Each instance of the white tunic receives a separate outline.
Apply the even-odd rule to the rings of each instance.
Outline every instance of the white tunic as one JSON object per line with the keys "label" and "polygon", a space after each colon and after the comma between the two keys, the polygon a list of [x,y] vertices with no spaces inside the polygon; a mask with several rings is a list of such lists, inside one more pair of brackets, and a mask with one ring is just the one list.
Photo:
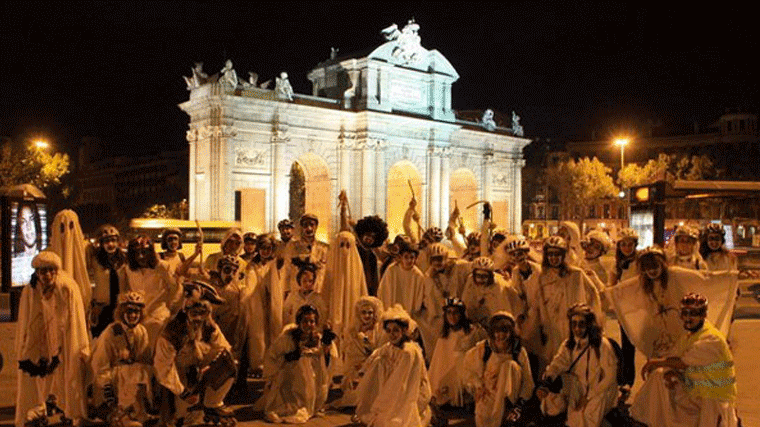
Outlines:
{"label": "white tunic", "polygon": [[378,289],[378,297],[386,308],[398,303],[409,313],[414,317],[420,310],[422,306],[424,298],[424,284],[425,278],[421,271],[415,266],[408,270],[403,269],[399,262],[395,262],[388,268],[383,276]]}
{"label": "white tunic", "polygon": [[499,311],[506,311],[510,313],[519,312],[522,305],[518,292],[498,274],[494,274],[494,284],[484,286],[476,285],[473,280],[471,274],[467,279],[464,290],[462,295],[462,299],[466,306],[467,317],[473,322],[477,322],[484,325],[487,320],[494,314]]}
{"label": "white tunic", "polygon": [[429,376],[433,395],[438,405],[449,404],[456,406],[463,406],[465,402],[463,397],[464,387],[464,374],[463,369],[465,353],[474,346],[481,337],[480,330],[474,323],[472,328],[468,334],[462,330],[450,331],[448,336],[438,338],[432,357],[429,370]]}

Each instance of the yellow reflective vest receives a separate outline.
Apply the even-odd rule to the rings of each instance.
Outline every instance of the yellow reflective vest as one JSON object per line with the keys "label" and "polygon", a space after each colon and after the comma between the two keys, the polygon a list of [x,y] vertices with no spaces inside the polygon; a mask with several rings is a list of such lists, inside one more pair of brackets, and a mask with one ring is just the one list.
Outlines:
{"label": "yellow reflective vest", "polygon": [[718,359],[706,365],[688,367],[683,371],[685,388],[691,395],[706,398],[735,402],[737,394],[736,379],[732,354],[722,333],[713,326],[709,321],[705,320],[703,327],[699,330],[682,337],[679,343],[679,354],[683,354],[700,340],[710,336],[717,337],[716,345],[720,345]]}

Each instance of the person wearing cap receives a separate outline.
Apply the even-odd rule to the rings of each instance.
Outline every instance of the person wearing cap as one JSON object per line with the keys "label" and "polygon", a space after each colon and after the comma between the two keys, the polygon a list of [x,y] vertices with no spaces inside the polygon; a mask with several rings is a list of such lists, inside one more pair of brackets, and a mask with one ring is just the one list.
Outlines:
{"label": "person wearing cap", "polygon": [[140,427],[148,418],[147,414],[150,404],[148,393],[152,369],[152,350],[149,346],[148,332],[141,323],[145,301],[144,296],[137,292],[128,292],[119,295],[118,304],[114,320],[103,332],[99,339],[95,341],[90,365],[94,374],[95,402],[100,402],[106,419],[113,424],[119,423],[125,427]]}
{"label": "person wearing cap", "polygon": [[700,254],[707,264],[708,270],[712,271],[731,270],[738,270],[738,264],[737,257],[726,248],[725,243],[725,230],[721,224],[717,223],[708,223],[701,234],[699,250]]}
{"label": "person wearing cap", "polygon": [[400,304],[396,304],[386,309],[381,318],[387,342],[375,350],[365,363],[360,374],[361,378],[357,391],[358,400],[353,421],[362,423],[368,426],[389,426],[393,425],[413,427],[427,426],[432,414],[430,409],[431,389],[422,349],[411,338],[416,326],[414,321]]}
{"label": "person wearing cap", "polygon": [[247,357],[248,363],[255,375],[260,375],[267,347],[277,338],[282,330],[283,296],[280,272],[277,267],[277,262],[275,258],[276,240],[272,234],[260,234],[256,240],[257,252],[245,272],[245,283],[241,299],[243,319],[242,332],[246,338],[244,349],[248,354],[240,357]]}
{"label": "person wearing cap", "polygon": [[[616,379],[618,360],[613,346],[604,334],[594,313],[588,305],[582,303],[573,305],[567,312],[568,322],[570,327],[569,336],[562,344],[544,373],[536,393],[542,401],[541,408],[544,414],[554,417],[566,412],[567,416],[566,425],[570,427],[591,427],[600,426],[605,416],[615,405],[617,398],[617,384]],[[552,382],[561,377],[561,390],[553,389]]]}
{"label": "person wearing cap", "polygon": [[153,347],[162,329],[171,316],[173,310],[178,309],[182,294],[175,277],[170,273],[168,262],[159,259],[155,251],[153,241],[146,235],[139,235],[129,241],[127,253],[127,263],[119,271],[120,292],[136,291],[144,293],[146,304],[143,321],[151,340],[151,348]]}
{"label": "person wearing cap", "polygon": [[485,327],[490,317],[495,313],[501,311],[516,311],[522,306],[517,291],[500,275],[494,273],[495,266],[493,260],[488,257],[480,257],[471,262],[471,273],[467,278],[462,295],[462,299],[467,308],[467,318]]}
{"label": "person wearing cap", "polygon": [[20,427],[24,425],[29,410],[45,402],[52,393],[57,399],[58,405],[64,411],[65,416],[78,422],[86,416],[85,370],[84,363],[90,356],[90,347],[84,307],[78,285],[70,275],[63,270],[60,257],[52,251],[42,251],[33,258],[31,267],[35,269],[29,285],[22,289],[19,305],[15,340],[16,358],[19,368],[17,383],[15,415],[15,426]]}
{"label": "person wearing cap", "polygon": [[544,241],[542,268],[538,280],[538,303],[531,307],[531,316],[537,316],[540,332],[540,338],[543,345],[543,352],[539,354],[540,366],[545,366],[555,355],[563,341],[569,338],[569,323],[566,314],[568,309],[577,303],[585,303],[593,310],[598,319],[602,317],[601,300],[597,289],[585,273],[580,268],[570,265],[566,259],[569,252],[569,247],[565,239],[558,235],[551,236]]}
{"label": "person wearing cap", "polygon": [[459,407],[465,406],[465,398],[462,367],[465,353],[484,337],[483,331],[478,324],[470,322],[466,315],[466,308],[464,304],[459,298],[453,297],[446,299],[442,307],[444,320],[439,331],[439,337],[434,348],[429,369],[429,375],[434,401],[437,406],[448,405]]}
{"label": "person wearing cap", "polygon": [[283,289],[285,293],[294,292],[298,290],[298,284],[296,278],[300,264],[307,262],[318,266],[315,287],[317,290],[321,290],[323,286],[327,261],[328,244],[316,239],[316,234],[319,224],[319,220],[316,215],[309,213],[305,213],[299,221],[301,231],[299,239],[291,239],[286,245],[283,252],[284,263],[283,284]]}
{"label": "person wearing cap", "polygon": [[214,287],[203,281],[186,281],[183,285],[183,300],[182,309],[168,322],[157,340],[153,364],[157,381],[163,387],[162,394],[164,401],[161,407],[161,422],[165,425],[174,425],[177,420],[184,418],[184,425],[201,424],[204,416],[228,419],[234,419],[233,412],[225,406],[223,400],[231,388],[236,377],[236,370],[230,344],[212,317],[213,307],[224,303]]}
{"label": "person wearing cap", "polygon": [[220,243],[220,252],[213,253],[208,256],[204,262],[203,269],[208,272],[215,269],[220,258],[226,255],[232,255],[239,258],[241,272],[246,270],[247,262],[240,257],[242,245],[243,245],[243,232],[238,228],[230,228],[226,233]]}
{"label": "person wearing cap", "polygon": [[113,313],[116,308],[119,291],[119,282],[118,271],[127,261],[125,252],[121,248],[121,241],[119,232],[114,226],[107,224],[101,226],[96,233],[98,241],[97,250],[88,257],[88,270],[90,274],[90,278],[94,285],[92,292],[91,329],[93,337],[97,337],[114,319]]}
{"label": "person wearing cap", "polygon": [[475,397],[475,427],[497,427],[502,425],[505,418],[514,417],[519,409],[533,394],[534,384],[527,353],[519,338],[515,319],[509,312],[499,311],[490,316],[487,323],[488,338],[479,342],[465,354],[463,366],[465,371],[464,376],[465,388]]}
{"label": "person wearing cap", "polygon": [[241,335],[243,331],[239,329],[242,315],[241,308],[241,298],[242,294],[241,281],[245,277],[240,271],[240,258],[232,255],[226,255],[219,259],[215,270],[209,272],[209,282],[215,289],[224,302],[215,307],[212,315],[213,319],[218,326],[233,349],[233,353],[238,360],[242,343]]}
{"label": "person wearing cap", "polygon": [[339,401],[331,403],[335,407],[346,407],[355,406],[357,402],[356,391],[361,378],[359,373],[366,360],[384,341],[384,334],[380,317],[383,313],[383,304],[379,299],[373,296],[363,296],[354,304],[353,319],[341,338],[341,355],[344,369],[341,387],[343,393]]}
{"label": "person wearing cap", "polygon": [[615,264],[608,281],[609,286],[614,286],[618,283],[627,279],[638,276],[637,263],[637,252],[636,247],[638,243],[639,237],[638,233],[633,228],[624,228],[618,232],[618,237],[616,243]]}
{"label": "person wearing cap", "polygon": [[262,400],[265,418],[270,422],[301,424],[323,411],[328,394],[330,379],[328,372],[333,335],[320,332],[320,313],[316,307],[307,304],[299,307],[295,315],[295,322],[285,326],[282,332],[267,351],[263,373],[265,384]]}
{"label": "person wearing cap", "polygon": [[280,236],[278,240],[277,239],[276,253],[278,260],[282,259],[282,255],[285,247],[292,239],[295,226],[291,220],[286,218],[278,222],[277,227]]}
{"label": "person wearing cap", "polygon": [[609,281],[609,270],[606,265],[602,262],[602,257],[608,252],[612,245],[610,237],[603,230],[591,230],[586,235],[585,239],[580,243],[584,253],[584,257],[580,266],[590,277],[594,276],[590,274],[592,271],[601,283],[597,286],[600,292],[603,291]]}
{"label": "person wearing cap", "polygon": [[419,251],[409,238],[402,238],[397,246],[398,250],[397,261],[390,265],[383,276],[378,289],[378,297],[383,303],[385,307],[391,307],[395,304],[399,304],[414,318],[421,314],[424,301],[425,277],[415,264]]}
{"label": "person wearing cap", "polygon": [[161,237],[161,247],[163,250],[159,255],[160,259],[166,261],[169,265],[170,273],[175,276],[176,280],[180,281],[182,277],[186,276],[188,270],[197,257],[202,254],[202,244],[196,243],[194,252],[188,259],[179,251],[183,246],[182,242],[184,235],[180,229],[171,227],[163,230]]}
{"label": "person wearing cap", "polygon": [[243,236],[243,253],[240,255],[243,260],[250,264],[257,252],[256,247],[257,235],[253,232],[246,232]]}
{"label": "person wearing cap", "polygon": [[321,313],[319,326],[323,326],[328,319],[327,305],[321,293],[316,291],[315,286],[316,286],[317,268],[314,264],[307,263],[300,266],[296,278],[300,288],[297,291],[289,293],[283,304],[283,315],[282,313],[283,324],[288,324],[296,322],[296,314],[299,308],[305,305],[310,305],[315,307]]}
{"label": "person wearing cap", "polygon": [[676,266],[688,269],[699,270],[708,270],[708,266],[700,254],[698,246],[699,234],[699,230],[689,225],[683,225],[676,228],[673,239],[674,244],[666,252],[668,264],[672,266]]}
{"label": "person wearing cap", "polygon": [[680,300],[680,319],[685,333],[676,344],[676,351],[672,357],[650,359],[642,369],[642,377],[645,381],[630,409],[631,416],[638,421],[651,425],[682,426],[698,427],[705,426],[732,427],[739,425],[736,409],[737,390],[733,356],[724,336],[707,318],[708,308],[708,299],[699,294],[689,293]]}

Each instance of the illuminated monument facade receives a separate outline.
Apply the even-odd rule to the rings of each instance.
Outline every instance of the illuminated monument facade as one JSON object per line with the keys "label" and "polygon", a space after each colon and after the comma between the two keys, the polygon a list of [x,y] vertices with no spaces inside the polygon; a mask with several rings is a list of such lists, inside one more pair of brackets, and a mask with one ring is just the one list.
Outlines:
{"label": "illuminated monument facade", "polygon": [[208,77],[198,63],[186,79],[190,97],[178,106],[189,115],[189,192],[190,218],[202,220],[240,220],[245,228],[257,231],[274,230],[278,220],[308,211],[319,215],[323,237],[338,230],[337,196],[345,188],[354,219],[376,213],[388,221],[392,236],[402,231],[401,223],[413,191],[418,201],[422,226],[445,226],[455,203],[460,207],[467,229],[479,228],[479,211],[464,208],[477,200],[488,200],[493,204],[497,226],[517,231],[521,229],[521,169],[524,164],[522,150],[531,140],[523,138],[519,118],[513,113],[511,127],[497,127],[490,109],[477,121],[458,120],[452,107],[451,86],[460,76],[442,53],[421,47],[417,24],[411,21],[400,31],[395,24],[382,32],[387,41],[367,55],[339,57],[336,50],[307,75],[314,87],[311,95],[294,94],[285,72],[278,76],[273,90],[268,82],[260,84],[252,71],[246,80],[239,79],[230,60],[218,74]]}

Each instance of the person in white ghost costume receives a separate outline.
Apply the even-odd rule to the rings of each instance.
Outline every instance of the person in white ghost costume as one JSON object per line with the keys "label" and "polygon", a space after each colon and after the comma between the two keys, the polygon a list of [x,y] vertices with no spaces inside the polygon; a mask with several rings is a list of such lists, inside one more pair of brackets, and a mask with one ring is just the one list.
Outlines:
{"label": "person in white ghost costume", "polygon": [[[318,267],[313,264],[308,263],[300,266],[296,278],[299,287],[296,291],[289,293],[283,304],[283,323],[287,325],[296,322],[296,315],[299,309],[305,305],[310,305],[316,308],[320,313],[328,313],[327,306],[323,295],[315,290],[317,273]],[[324,326],[330,319],[324,314],[319,315],[319,327]]]}
{"label": "person in white ghost costume", "polygon": [[639,276],[628,280],[610,288],[606,291],[621,324],[633,345],[649,358],[667,357],[673,355],[676,350],[676,342],[685,334],[679,314],[680,297],[689,292],[697,292],[711,299],[713,308],[708,315],[711,323],[725,335],[728,331],[733,311],[738,283],[736,271],[702,272],[668,265],[664,251],[655,245],[640,251],[638,262]]}
{"label": "person in white ghost costume", "polygon": [[517,292],[521,303],[515,311],[516,318],[520,331],[521,341],[532,359],[531,369],[537,372],[536,355],[540,354],[543,349],[540,338],[540,328],[538,312],[530,310],[539,302],[539,278],[542,266],[531,259],[531,248],[529,242],[522,235],[518,238],[506,243],[504,249],[514,259],[515,265],[511,277],[511,286]]}
{"label": "person in white ghost costume", "polygon": [[147,418],[147,409],[152,370],[152,350],[149,346],[148,331],[140,324],[145,304],[144,296],[136,291],[119,295],[115,319],[95,342],[90,363],[94,374],[95,403],[105,402],[109,410],[108,419],[114,424],[119,423],[124,427],[139,427]]}
{"label": "person in white ghost costume", "polygon": [[15,343],[15,354],[20,370],[17,375],[15,426],[22,427],[26,420],[27,412],[34,407],[44,404],[49,395],[55,395],[59,406],[67,417],[79,422],[86,414],[85,374],[86,370],[85,364],[91,355],[84,308],[78,284],[63,270],[60,257],[52,251],[43,251],[34,257],[31,265],[36,270],[29,285],[24,287],[21,293]]}
{"label": "person in white ghost costume", "polygon": [[[576,304],[567,311],[570,327],[570,338],[565,340],[543,375],[544,381],[535,393],[542,401],[542,411],[548,415],[555,416],[567,411],[566,425],[570,427],[599,427],[605,416],[614,406],[617,400],[617,383],[616,379],[618,360],[613,346],[603,333],[594,313],[586,304]],[[562,377],[562,389],[551,392],[548,383]]]}
{"label": "person in white ghost costume", "polygon": [[384,342],[384,333],[380,319],[383,312],[383,304],[378,298],[370,296],[363,296],[354,305],[354,316],[352,321],[342,337],[341,344],[341,355],[344,369],[341,387],[343,393],[339,401],[332,403],[336,407],[344,407],[355,406],[357,401],[356,390],[361,378],[359,373],[368,357]]}
{"label": "person in white ghost costume", "polygon": [[319,220],[317,216],[311,213],[305,213],[299,220],[300,229],[301,233],[299,239],[291,239],[285,246],[282,253],[284,259],[283,272],[283,290],[286,295],[290,292],[297,291],[298,285],[296,278],[300,264],[307,262],[314,264],[318,266],[315,288],[320,291],[323,286],[326,270],[328,247],[327,243],[317,240],[316,235],[319,224]]}
{"label": "person in white ghost costume", "polygon": [[569,249],[566,241],[561,236],[552,236],[544,240],[542,269],[538,279],[539,283],[537,303],[531,308],[539,320],[541,341],[543,345],[543,351],[539,356],[540,367],[544,367],[555,355],[563,341],[569,338],[569,323],[566,314],[568,309],[577,303],[586,303],[598,318],[602,318],[602,313],[600,297],[597,289],[585,273],[580,268],[567,264],[566,257]]}
{"label": "person in white ghost costume", "polygon": [[147,235],[139,235],[130,241],[128,245],[127,258],[128,262],[119,270],[120,293],[131,291],[142,292],[145,296],[146,305],[143,323],[148,332],[152,348],[165,324],[169,319],[171,314],[169,308],[170,304],[180,295],[177,282],[169,270],[168,264],[157,257],[152,240]]}
{"label": "person in white ghost costume", "polygon": [[[636,248],[639,238],[638,234],[634,229],[628,228],[624,228],[618,232],[618,239],[616,243],[615,262],[614,267],[610,273],[608,287],[612,287],[633,277],[637,277],[639,273],[637,259],[637,252]],[[622,357],[623,370],[625,378],[625,382],[630,388],[634,384],[636,375],[635,368],[635,356],[636,350],[627,335],[621,324],[620,326]],[[608,309],[612,311],[612,303],[608,300]]]}
{"label": "person in white ghost costume", "polygon": [[464,407],[465,403],[463,366],[465,353],[479,341],[485,338],[483,331],[478,325],[470,322],[466,315],[466,308],[463,302],[457,298],[448,298],[443,306],[444,322],[434,349],[429,369],[429,377],[434,400],[436,405],[449,405],[457,407]]}
{"label": "person in white ghost costume", "polygon": [[80,226],[78,215],[72,210],[67,209],[59,212],[55,217],[51,225],[52,234],[49,249],[58,254],[62,262],[62,267],[75,281],[79,286],[85,309],[89,316],[92,297],[92,289],[87,268],[86,251],[86,242]]}
{"label": "person in white ghost costume", "polygon": [[245,274],[245,285],[241,299],[241,303],[244,325],[244,333],[247,338],[246,350],[249,365],[258,375],[261,371],[267,347],[278,337],[282,330],[283,294],[281,279],[275,256],[276,240],[272,234],[262,234],[257,237],[257,253],[247,268]]}
{"label": "person in white ghost costume", "polygon": [[387,335],[388,342],[375,350],[365,363],[362,377],[357,390],[358,399],[354,420],[370,427],[422,427],[427,426],[431,416],[430,406],[431,390],[424,359],[421,348],[409,338],[415,326],[411,316],[397,303],[383,312],[382,323]]}
{"label": "person in white ghost costume", "polygon": [[327,398],[330,380],[328,373],[328,367],[332,337],[319,332],[319,313],[315,307],[306,304],[298,309],[295,318],[296,323],[285,326],[281,334],[272,344],[268,350],[264,366],[264,378],[266,382],[262,399],[266,419],[271,422],[301,424],[322,411]]}
{"label": "person in white ghost costume", "polygon": [[519,309],[521,303],[517,291],[506,282],[501,275],[494,274],[494,263],[492,259],[487,257],[480,257],[471,262],[471,273],[467,280],[462,296],[463,301],[467,308],[467,317],[472,321],[485,326],[492,315],[500,311],[512,312]]}
{"label": "person in white ghost costume", "polygon": [[736,407],[737,390],[733,356],[725,337],[707,318],[708,301],[704,296],[692,293],[681,298],[680,315],[685,333],[677,344],[675,356],[649,360],[642,369],[642,376],[645,380],[630,409],[631,417],[652,426],[661,424],[670,427],[735,427],[739,425]]}
{"label": "person in white ghost costume", "polygon": [[400,241],[397,261],[390,265],[383,275],[378,290],[378,297],[383,303],[385,307],[391,307],[395,304],[399,304],[414,317],[420,313],[424,300],[424,286],[425,276],[415,264],[419,252],[407,239]]}
{"label": "person in white ghost costume", "polygon": [[508,418],[514,410],[531,397],[534,387],[527,351],[522,346],[516,331],[516,323],[514,317],[508,312],[500,311],[490,317],[487,324],[488,338],[479,342],[465,354],[463,366],[465,370],[464,381],[467,389],[475,398],[475,427],[497,427],[502,425],[504,418]]}
{"label": "person in white ghost costume", "polygon": [[607,253],[612,246],[611,238],[603,231],[597,230],[593,230],[588,232],[581,244],[584,253],[584,257],[581,262],[580,266],[594,282],[599,292],[603,292],[606,286],[609,282],[610,270],[602,261],[602,257]]}
{"label": "person in white ghost costume", "polygon": [[737,257],[726,248],[725,243],[725,230],[721,224],[717,223],[708,223],[702,233],[699,250],[701,255],[707,264],[708,270],[712,271],[731,270],[738,270],[738,264]]}
{"label": "person in white ghost costume", "polygon": [[671,244],[666,247],[666,253],[668,265],[682,267],[682,268],[705,271],[709,268],[698,250],[699,230],[689,225],[683,225],[676,228]]}
{"label": "person in white ghost costume", "polygon": [[362,297],[368,294],[365,278],[363,265],[358,251],[356,247],[356,237],[349,231],[341,231],[336,237],[329,249],[327,260],[327,270],[322,290],[318,290],[330,308],[326,316],[332,323],[332,329],[340,336],[353,320],[355,303]]}
{"label": "person in white ghost costume", "polygon": [[583,258],[583,253],[581,243],[582,236],[578,226],[574,221],[562,221],[557,231],[556,235],[562,237],[567,242],[568,250],[566,257],[567,264],[573,266],[578,266]]}
{"label": "person in white ghost costume", "polygon": [[208,256],[204,262],[204,270],[209,271],[215,270],[219,259],[226,255],[238,256],[241,265],[240,270],[244,271],[248,263],[240,256],[243,239],[243,232],[238,228],[230,228],[226,233],[220,243],[220,252],[213,253]]}

